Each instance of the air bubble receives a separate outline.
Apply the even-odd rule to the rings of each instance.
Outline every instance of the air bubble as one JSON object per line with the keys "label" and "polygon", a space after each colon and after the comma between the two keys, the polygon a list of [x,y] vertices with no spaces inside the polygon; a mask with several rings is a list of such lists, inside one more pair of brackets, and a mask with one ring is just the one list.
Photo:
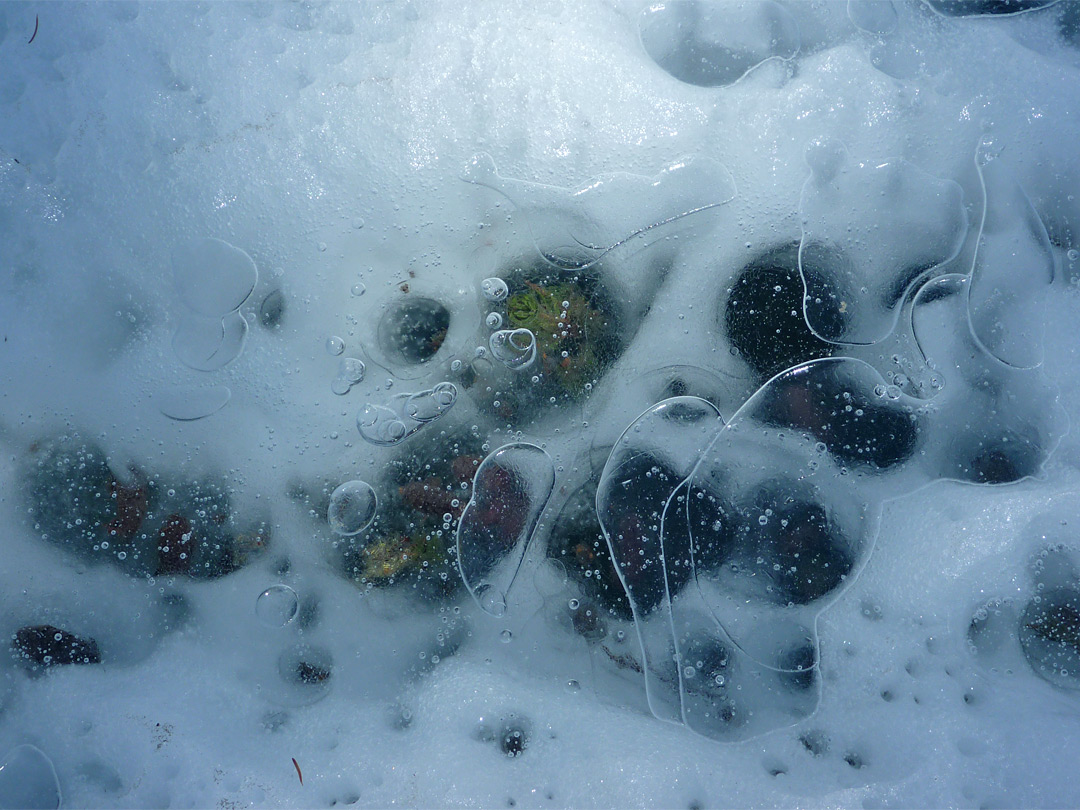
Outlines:
{"label": "air bubble", "polygon": [[298,610],[298,596],[292,588],[286,585],[278,584],[269,587],[258,596],[255,607],[256,614],[261,623],[268,627],[276,628],[283,627],[291,622],[296,617]]}
{"label": "air bubble", "polygon": [[481,293],[486,300],[493,302],[499,302],[503,301],[507,298],[509,290],[505,281],[496,277],[485,278],[481,283]]}
{"label": "air bubble", "polygon": [[333,491],[327,513],[328,524],[335,533],[346,536],[355,535],[369,526],[374,519],[377,509],[377,497],[372,487],[364,481],[354,480],[342,484]]}
{"label": "air bubble", "polygon": [[503,321],[502,315],[496,312],[490,312],[484,321],[489,329],[496,330],[502,327]]}
{"label": "air bubble", "polygon": [[336,336],[332,336],[327,339],[325,346],[327,353],[332,356],[339,356],[344,352],[345,346],[344,340],[341,338]]}
{"label": "air bubble", "polygon": [[357,283],[352,286],[351,290],[351,294],[355,297],[359,297],[364,295],[366,291],[366,286],[362,283]]}
{"label": "air bubble", "polygon": [[510,643],[513,637],[512,633],[509,629],[505,629],[500,632],[500,640],[504,643]]}

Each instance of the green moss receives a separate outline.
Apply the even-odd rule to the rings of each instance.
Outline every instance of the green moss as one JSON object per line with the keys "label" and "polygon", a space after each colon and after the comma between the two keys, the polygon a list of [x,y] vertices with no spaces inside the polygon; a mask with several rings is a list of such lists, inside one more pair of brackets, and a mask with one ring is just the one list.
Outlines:
{"label": "green moss", "polygon": [[536,339],[538,358],[545,376],[570,395],[578,396],[585,392],[585,385],[598,377],[602,369],[597,350],[597,343],[603,339],[608,328],[608,322],[603,312],[593,307],[576,285],[568,282],[543,285],[525,281],[526,289],[510,296],[506,302],[509,327],[530,329]]}

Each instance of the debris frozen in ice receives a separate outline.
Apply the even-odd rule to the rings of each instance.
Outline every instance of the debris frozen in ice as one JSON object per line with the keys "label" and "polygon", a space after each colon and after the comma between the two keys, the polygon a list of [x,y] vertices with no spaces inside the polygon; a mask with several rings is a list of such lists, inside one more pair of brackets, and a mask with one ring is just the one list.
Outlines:
{"label": "debris frozen in ice", "polygon": [[357,534],[369,526],[374,519],[377,511],[377,499],[374,489],[364,481],[352,480],[339,485],[331,495],[327,515],[328,522],[332,530],[338,534],[348,536]]}
{"label": "debris frozen in ice", "polygon": [[282,627],[293,621],[297,614],[299,605],[298,597],[294,589],[286,585],[278,584],[269,587],[257,597],[255,608],[256,614],[262,624],[272,628]]}
{"label": "debris frozen in ice", "polygon": [[477,469],[473,482],[472,495],[460,519],[457,530],[457,548],[459,569],[465,585],[484,611],[494,616],[502,616],[506,610],[508,593],[517,576],[539,519],[553,491],[555,480],[554,464],[544,449],[528,443],[512,443],[498,449],[485,458]]}
{"label": "debris frozen in ice", "polygon": [[441,382],[432,388],[415,393],[405,393],[394,396],[387,405],[365,404],[357,416],[357,427],[362,437],[368,442],[378,445],[391,445],[399,443],[414,434],[426,424],[437,420],[450,410],[456,402],[458,393],[455,385],[449,382]]}
{"label": "debris frozen in ice", "polygon": [[[660,237],[668,232],[666,227],[693,215],[722,206],[736,197],[735,181],[724,165],[710,159],[698,157],[675,163],[652,178],[625,173],[608,175],[592,180],[580,188],[573,189],[518,180],[500,175],[490,154],[478,154],[471,160],[462,175],[463,180],[491,188],[509,199],[527,220],[538,250],[545,259],[559,267],[585,269],[618,247],[637,238]],[[648,224],[627,233],[628,223],[644,222]]]}
{"label": "debris frozen in ice", "polygon": [[0,808],[14,810],[57,810],[61,805],[61,790],[53,762],[39,749],[33,745],[23,744],[11,750],[0,764]]}
{"label": "debris frozen in ice", "polygon": [[689,84],[705,87],[730,86],[758,66],[769,60],[790,60],[798,53],[801,43],[799,28],[791,14],[781,4],[767,0],[745,0],[717,3],[700,0],[675,0],[652,5],[643,13],[639,26],[642,45],[653,61],[673,77]]}

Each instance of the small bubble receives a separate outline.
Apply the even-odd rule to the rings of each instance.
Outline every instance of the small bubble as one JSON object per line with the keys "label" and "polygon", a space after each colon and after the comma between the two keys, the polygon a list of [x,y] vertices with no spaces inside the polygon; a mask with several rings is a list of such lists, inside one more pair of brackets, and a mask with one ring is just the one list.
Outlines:
{"label": "small bubble", "polygon": [[566,691],[571,694],[579,692],[581,689],[580,683],[574,679],[569,679],[566,684]]}
{"label": "small bubble", "polygon": [[580,602],[577,598],[573,598],[569,600],[568,605],[571,610],[576,610],[580,607]]}
{"label": "small bubble", "polygon": [[1067,257],[1069,261],[1074,262],[1080,257],[1080,251],[1074,249],[1070,249],[1067,253]]}
{"label": "small bubble", "polygon": [[485,322],[488,328],[495,330],[499,329],[503,325],[503,320],[502,315],[496,312],[491,312],[486,317]]}
{"label": "small bubble", "polygon": [[451,371],[455,372],[459,372],[462,368],[463,364],[461,360],[455,360],[451,362],[450,367]]}
{"label": "small bubble", "polygon": [[509,629],[505,629],[500,632],[500,641],[504,643],[510,643],[512,640],[512,633]]}
{"label": "small bubble", "polygon": [[318,244],[318,248],[319,252],[325,252],[327,249],[327,245],[325,242],[321,242]]}
{"label": "small bubble", "polygon": [[481,293],[486,300],[494,302],[500,302],[506,299],[508,295],[508,287],[505,281],[496,277],[485,278],[481,283]]}
{"label": "small bubble", "polygon": [[351,290],[351,294],[355,297],[359,297],[365,294],[366,290],[366,286],[362,283],[357,283],[352,286]]}
{"label": "small bubble", "polygon": [[365,220],[361,217],[356,217],[353,221],[353,227],[356,229],[362,229],[365,225]]}
{"label": "small bubble", "polygon": [[329,355],[334,356],[339,356],[344,352],[345,346],[344,340],[337,336],[332,336],[326,340],[326,350]]}

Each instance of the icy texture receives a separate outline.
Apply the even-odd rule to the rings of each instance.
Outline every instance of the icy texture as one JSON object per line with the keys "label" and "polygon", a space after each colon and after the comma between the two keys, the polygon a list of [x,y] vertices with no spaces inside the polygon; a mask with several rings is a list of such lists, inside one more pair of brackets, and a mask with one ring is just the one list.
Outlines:
{"label": "icy texture", "polygon": [[847,9],[848,16],[857,27],[868,33],[880,35],[887,34],[895,30],[898,23],[898,17],[896,9],[891,0],[848,0]]}
{"label": "icy texture", "polygon": [[7,810],[55,810],[61,806],[61,791],[52,761],[40,750],[32,745],[20,745],[8,753],[0,765],[0,808]]}
{"label": "icy texture", "polygon": [[[491,188],[511,200],[528,222],[537,250],[549,261],[558,267],[583,268],[596,262],[621,245],[638,238],[646,240],[662,238],[670,229],[666,227],[683,219],[729,203],[736,195],[734,180],[726,167],[708,158],[693,158],[670,165],[653,178],[623,173],[596,178],[580,188],[572,189],[519,180],[500,175],[490,154],[480,154],[472,158],[462,175],[463,180]],[[626,222],[646,223],[628,233]]]}
{"label": "icy texture", "polygon": [[811,172],[800,199],[802,234],[799,260],[806,290],[805,315],[815,334],[828,341],[843,344],[868,344],[880,341],[893,330],[905,291],[920,275],[948,261],[960,251],[967,229],[962,190],[955,182],[932,177],[904,161],[852,165],[845,147],[836,141],[815,142],[806,153]]}
{"label": "icy texture", "polygon": [[792,59],[800,49],[800,34],[796,21],[784,6],[770,0],[739,0],[735,2],[714,3],[703,0],[674,0],[667,3],[655,4],[643,13],[640,23],[641,41],[647,53],[659,66],[681,82],[704,87],[718,87],[733,84],[756,67],[771,59]]}
{"label": "icy texture", "polygon": [[345,536],[357,534],[365,529],[374,520],[377,509],[377,497],[372,487],[364,481],[354,480],[339,485],[331,495],[328,509],[327,520],[331,528],[335,533]]}
{"label": "icy texture", "polygon": [[534,444],[516,443],[503,446],[486,457],[477,469],[472,488],[472,495],[461,516],[457,530],[457,552],[459,569],[466,586],[483,610],[493,616],[500,617],[506,612],[508,594],[516,579],[538,521],[551,495],[555,481],[554,465],[546,452]]}
{"label": "icy texture", "polygon": [[977,163],[984,193],[984,207],[968,297],[972,328],[976,337],[989,352],[1003,362],[1019,368],[1031,368],[1041,363],[1044,325],[1042,317],[1050,285],[1055,277],[1055,260],[1045,228],[1023,190],[997,159],[980,152]]}
{"label": "icy texture", "polygon": [[440,418],[452,408],[457,399],[457,389],[451,382],[441,382],[433,388],[414,393],[399,394],[392,397],[388,405],[366,404],[357,415],[357,427],[361,435],[367,442],[377,445],[390,445],[399,443],[413,435],[427,424]]}

